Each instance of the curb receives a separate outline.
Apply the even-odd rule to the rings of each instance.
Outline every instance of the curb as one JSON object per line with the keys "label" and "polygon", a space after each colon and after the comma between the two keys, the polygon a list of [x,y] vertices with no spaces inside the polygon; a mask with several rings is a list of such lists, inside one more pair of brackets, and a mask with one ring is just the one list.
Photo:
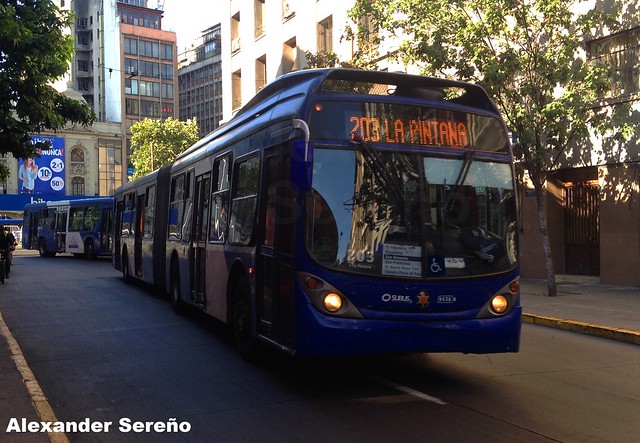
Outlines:
{"label": "curb", "polygon": [[606,327],[584,322],[576,321],[523,313],[522,318],[523,323],[531,324],[549,327],[561,330],[580,333],[587,335],[619,341],[640,346],[640,332],[619,328]]}

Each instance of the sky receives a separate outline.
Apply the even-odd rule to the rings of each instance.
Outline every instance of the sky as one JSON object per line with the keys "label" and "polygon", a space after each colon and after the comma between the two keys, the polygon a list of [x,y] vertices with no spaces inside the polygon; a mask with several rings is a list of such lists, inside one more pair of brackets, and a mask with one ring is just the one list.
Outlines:
{"label": "sky", "polygon": [[[176,32],[177,38],[178,51],[190,46],[200,36],[202,31],[220,22],[220,19],[217,11],[224,0],[164,0],[164,13],[162,21],[162,28],[165,30]],[[148,7],[155,7],[156,0],[149,0]]]}

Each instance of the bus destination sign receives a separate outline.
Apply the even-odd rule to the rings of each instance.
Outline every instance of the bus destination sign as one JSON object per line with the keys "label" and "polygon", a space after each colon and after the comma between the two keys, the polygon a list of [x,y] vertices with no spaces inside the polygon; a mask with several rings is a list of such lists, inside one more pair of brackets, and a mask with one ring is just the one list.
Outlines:
{"label": "bus destination sign", "polygon": [[367,142],[401,144],[410,144],[430,146],[460,148],[469,147],[470,136],[467,124],[461,121],[443,120],[402,119],[398,118],[394,120],[388,118],[378,119],[380,118],[351,115],[349,119],[351,127],[351,139],[360,139]]}

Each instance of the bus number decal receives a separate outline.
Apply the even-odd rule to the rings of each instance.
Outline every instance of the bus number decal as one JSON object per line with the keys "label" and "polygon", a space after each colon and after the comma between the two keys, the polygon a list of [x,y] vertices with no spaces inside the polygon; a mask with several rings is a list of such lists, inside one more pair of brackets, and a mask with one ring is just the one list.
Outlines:
{"label": "bus number decal", "polygon": [[374,256],[373,252],[367,251],[358,251],[354,249],[349,249],[348,252],[347,261],[350,263],[356,263],[354,262],[363,263],[363,262],[370,263],[374,263]]}

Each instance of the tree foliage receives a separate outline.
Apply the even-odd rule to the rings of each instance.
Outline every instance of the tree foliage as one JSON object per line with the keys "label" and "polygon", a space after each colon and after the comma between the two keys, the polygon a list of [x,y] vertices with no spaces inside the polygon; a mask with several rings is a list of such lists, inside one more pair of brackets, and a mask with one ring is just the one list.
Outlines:
{"label": "tree foliage", "polygon": [[89,125],[95,121],[95,115],[86,102],[75,100],[65,96],[54,89],[52,82],[62,77],[68,70],[73,54],[73,39],[62,32],[71,26],[73,18],[70,14],[57,8],[51,0],[3,0],[0,4],[0,104],[0,153],[10,153],[17,158],[34,157],[39,150],[48,148],[48,142],[32,144],[31,134],[59,130],[68,122]]}
{"label": "tree foliage", "polygon": [[587,61],[583,48],[588,35],[600,24],[615,29],[615,21],[594,9],[582,14],[572,13],[572,3],[560,0],[358,0],[349,15],[357,24],[360,17],[370,17],[369,27],[359,26],[356,33],[359,42],[364,42],[368,51],[356,53],[356,61],[361,63],[378,56],[366,43],[374,36],[397,37],[401,43],[393,56],[407,65],[420,66],[424,75],[433,75],[478,83],[485,87],[499,106],[509,128],[517,140],[516,158],[523,162],[537,193],[538,210],[549,279],[549,295],[555,295],[555,280],[546,226],[545,183],[558,158],[574,143],[588,138],[591,129],[603,136],[629,138],[633,128],[622,123],[630,109],[622,107],[616,108],[617,114],[609,106],[595,106],[611,90],[607,66]]}
{"label": "tree foliage", "polygon": [[165,120],[145,119],[135,123],[130,129],[132,134],[131,143],[131,161],[134,166],[133,179],[138,178],[175,160],[175,158],[198,140],[198,125],[196,119],[191,119],[184,122],[170,118]]}

